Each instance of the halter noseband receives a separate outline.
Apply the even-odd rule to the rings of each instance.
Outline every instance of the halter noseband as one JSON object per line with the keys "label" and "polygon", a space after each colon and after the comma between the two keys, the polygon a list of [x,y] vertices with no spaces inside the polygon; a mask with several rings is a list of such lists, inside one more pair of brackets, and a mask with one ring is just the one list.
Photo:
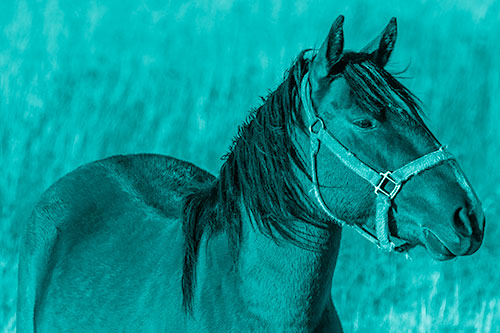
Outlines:
{"label": "halter noseband", "polygon": [[[316,114],[311,101],[311,91],[308,71],[302,79],[300,93],[303,106],[309,122],[309,129],[311,148],[311,164],[312,186],[316,200],[327,216],[340,226],[348,225],[352,227],[368,240],[387,252],[393,251],[402,252],[412,246],[406,243],[397,247],[391,240],[388,219],[392,201],[400,191],[402,185],[410,178],[426,170],[437,166],[448,160],[455,160],[452,154],[442,146],[437,150],[420,157],[394,171],[378,172],[360,160],[330,133],[325,127],[323,120]],[[373,186],[376,198],[375,235],[358,224],[349,224],[334,215],[325,202],[321,194],[317,171],[317,155],[322,144],[326,146],[342,163],[368,182]],[[460,170],[454,169],[460,183],[470,197],[472,196],[471,189]]]}

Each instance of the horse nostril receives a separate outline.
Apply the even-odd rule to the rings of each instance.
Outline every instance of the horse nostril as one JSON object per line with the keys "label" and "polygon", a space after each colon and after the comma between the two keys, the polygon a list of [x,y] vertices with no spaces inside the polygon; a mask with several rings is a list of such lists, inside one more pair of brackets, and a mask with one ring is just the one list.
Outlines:
{"label": "horse nostril", "polygon": [[462,207],[460,207],[455,211],[453,219],[454,227],[457,232],[461,235],[465,237],[468,237],[472,235],[473,231],[470,219],[466,209]]}

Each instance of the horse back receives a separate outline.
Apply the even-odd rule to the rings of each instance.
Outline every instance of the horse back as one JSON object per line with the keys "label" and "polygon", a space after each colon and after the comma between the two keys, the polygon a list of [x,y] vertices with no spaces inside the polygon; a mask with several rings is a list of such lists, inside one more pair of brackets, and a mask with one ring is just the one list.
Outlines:
{"label": "horse back", "polygon": [[159,330],[168,327],[183,327],[181,282],[184,240],[181,219],[183,201],[185,196],[212,181],[213,176],[189,163],[158,155],[131,155],[113,157],[83,166],[65,176],[49,188],[35,208],[29,221],[20,257],[19,271],[18,332],[42,331],[65,330]]}

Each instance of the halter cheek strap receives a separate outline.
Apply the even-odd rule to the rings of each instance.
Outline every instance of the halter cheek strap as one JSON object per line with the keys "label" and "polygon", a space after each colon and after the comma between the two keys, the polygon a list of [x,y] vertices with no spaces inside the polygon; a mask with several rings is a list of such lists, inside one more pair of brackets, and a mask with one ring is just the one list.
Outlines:
{"label": "halter cheek strap", "polygon": [[[326,129],[323,121],[313,109],[310,94],[309,72],[304,77],[301,84],[301,98],[304,109],[309,121],[312,185],[315,197],[320,207],[330,219],[340,226],[348,224],[333,214],[321,195],[317,171],[317,155],[321,145],[325,145],[340,161],[359,176],[371,184],[374,188],[376,199],[375,229],[374,234],[362,226],[355,224],[349,224],[364,237],[382,249],[389,252],[393,250],[401,252],[410,247],[408,243],[397,247],[391,240],[389,228],[389,211],[393,200],[399,192],[403,184],[413,176],[455,158],[444,147],[423,156],[409,163],[394,171],[378,172],[360,160],[330,133]],[[464,182],[460,181],[462,188],[471,190],[462,173],[455,168],[455,174],[459,173]]]}

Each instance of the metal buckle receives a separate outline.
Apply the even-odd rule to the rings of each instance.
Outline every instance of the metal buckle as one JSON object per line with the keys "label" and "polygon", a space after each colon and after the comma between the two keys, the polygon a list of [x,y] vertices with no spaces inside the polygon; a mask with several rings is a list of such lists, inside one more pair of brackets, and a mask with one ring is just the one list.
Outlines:
{"label": "metal buckle", "polygon": [[[375,185],[375,192],[376,194],[381,193],[385,195],[391,199],[391,200],[395,197],[399,190],[401,186],[401,184],[396,182],[391,176],[393,174],[389,171],[388,171],[384,173],[379,173],[382,177],[380,181],[376,187]],[[393,185],[393,189],[389,191],[385,189],[385,186],[390,183],[394,184]]]}

